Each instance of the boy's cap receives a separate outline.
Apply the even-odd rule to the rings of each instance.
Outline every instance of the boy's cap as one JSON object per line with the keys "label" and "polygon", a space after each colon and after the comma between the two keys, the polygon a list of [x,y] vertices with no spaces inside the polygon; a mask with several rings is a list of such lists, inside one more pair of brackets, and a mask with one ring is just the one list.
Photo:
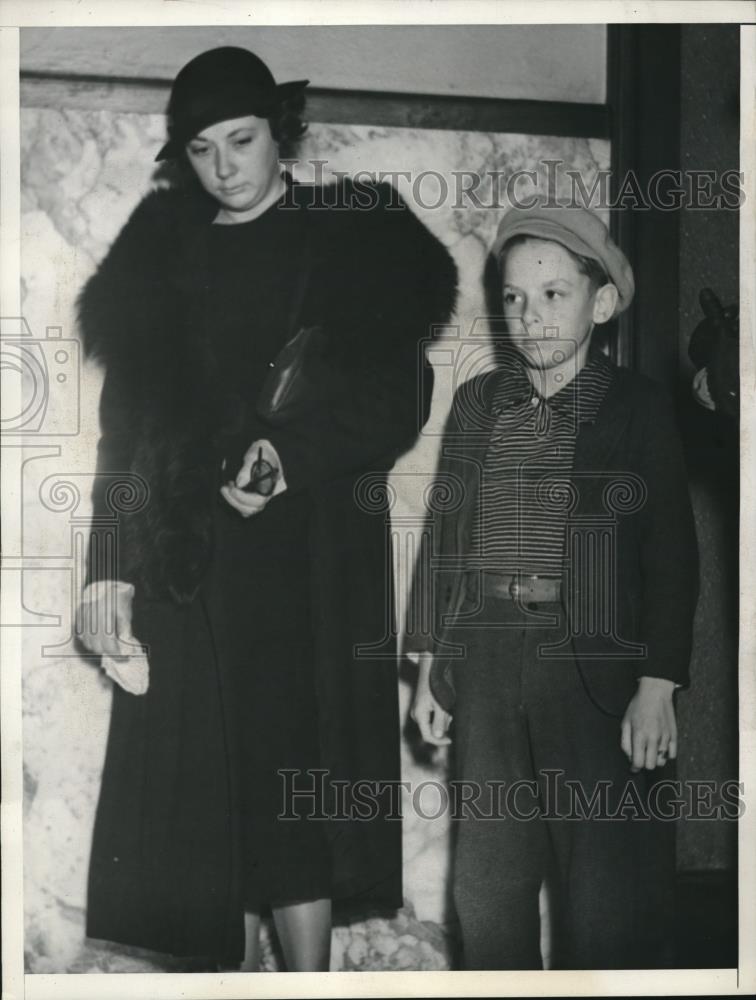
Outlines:
{"label": "boy's cap", "polygon": [[491,253],[499,260],[506,243],[516,236],[527,236],[556,242],[575,253],[598,261],[606,272],[609,279],[617,288],[618,300],[615,312],[621,312],[629,306],[634,294],[634,281],[632,268],[623,252],[613,241],[606,226],[594,213],[584,208],[537,204],[530,208],[511,208],[501,219]]}

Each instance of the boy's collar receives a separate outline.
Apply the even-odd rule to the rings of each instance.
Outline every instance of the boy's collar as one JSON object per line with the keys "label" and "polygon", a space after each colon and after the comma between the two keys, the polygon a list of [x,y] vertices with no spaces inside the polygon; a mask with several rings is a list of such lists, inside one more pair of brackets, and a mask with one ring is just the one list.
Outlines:
{"label": "boy's collar", "polygon": [[492,411],[495,416],[503,410],[529,404],[536,398],[558,413],[576,413],[579,423],[595,421],[603,396],[613,377],[612,365],[600,349],[591,348],[586,363],[572,380],[556,393],[549,397],[542,397],[533,386],[524,363],[515,355],[508,356],[501,366],[501,371],[493,398]]}
{"label": "boy's collar", "polygon": [[566,386],[547,400],[551,408],[561,413],[576,413],[579,423],[594,422],[605,393],[612,379],[612,369],[606,357],[600,352],[596,351],[590,355],[585,365]]}

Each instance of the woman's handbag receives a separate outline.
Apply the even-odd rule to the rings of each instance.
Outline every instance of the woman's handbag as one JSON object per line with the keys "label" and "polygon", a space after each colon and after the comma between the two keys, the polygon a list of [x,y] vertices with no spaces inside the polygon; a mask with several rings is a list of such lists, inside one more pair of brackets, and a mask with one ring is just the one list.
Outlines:
{"label": "woman's handbag", "polygon": [[302,255],[289,313],[288,329],[293,332],[273,362],[258,397],[256,408],[258,415],[272,425],[283,425],[310,410],[328,395],[328,386],[331,379],[330,367],[325,360],[326,337],[320,325],[296,327],[311,268],[311,254],[309,224],[305,223]]}
{"label": "woman's handbag", "polygon": [[264,383],[257,401],[257,412],[266,421],[275,425],[284,424],[305,413],[325,398],[329,379],[329,369],[324,360],[325,339],[321,326],[301,327],[287,342],[277,356]]}

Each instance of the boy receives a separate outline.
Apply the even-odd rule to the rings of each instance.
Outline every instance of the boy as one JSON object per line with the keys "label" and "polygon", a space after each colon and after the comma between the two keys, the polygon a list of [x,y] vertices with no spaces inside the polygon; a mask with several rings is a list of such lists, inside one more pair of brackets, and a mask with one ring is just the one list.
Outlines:
{"label": "boy", "polygon": [[590,345],[594,329],[628,306],[634,291],[632,269],[598,217],[584,209],[541,206],[510,210],[502,220],[491,252],[498,263],[509,348],[495,372],[473,378],[457,390],[445,435],[438,477],[463,483],[463,502],[433,525],[433,636],[409,643],[420,669],[412,713],[426,742],[445,746],[453,717],[453,786],[464,790],[465,806],[456,813],[453,887],[467,969],[541,968],[538,893],[543,882],[550,887],[551,968],[656,967],[670,963],[671,891],[674,876],[673,825],[660,819],[665,804],[653,788],[656,768],[664,768],[677,752],[673,690],[686,684],[697,583],[697,550],[684,465],[670,409],[660,388],[638,374],[618,368]]}

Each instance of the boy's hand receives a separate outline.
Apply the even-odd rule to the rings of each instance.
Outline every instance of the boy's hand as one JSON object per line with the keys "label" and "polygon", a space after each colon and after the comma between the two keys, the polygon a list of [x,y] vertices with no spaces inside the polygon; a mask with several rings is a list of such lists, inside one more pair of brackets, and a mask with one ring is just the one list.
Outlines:
{"label": "boy's hand", "polygon": [[451,721],[451,715],[443,710],[434,697],[430,689],[429,678],[432,659],[431,654],[424,653],[419,656],[418,669],[418,680],[410,713],[413,720],[417,723],[424,741],[437,746],[445,746],[451,744],[451,738],[446,735]]}
{"label": "boy's hand", "polygon": [[636,773],[645,768],[651,770],[658,766],[664,766],[668,759],[674,759],[677,754],[677,729],[673,702],[674,682],[662,678],[640,677],[638,690],[630,702],[623,718],[621,729],[621,747],[631,763],[631,771]]}

